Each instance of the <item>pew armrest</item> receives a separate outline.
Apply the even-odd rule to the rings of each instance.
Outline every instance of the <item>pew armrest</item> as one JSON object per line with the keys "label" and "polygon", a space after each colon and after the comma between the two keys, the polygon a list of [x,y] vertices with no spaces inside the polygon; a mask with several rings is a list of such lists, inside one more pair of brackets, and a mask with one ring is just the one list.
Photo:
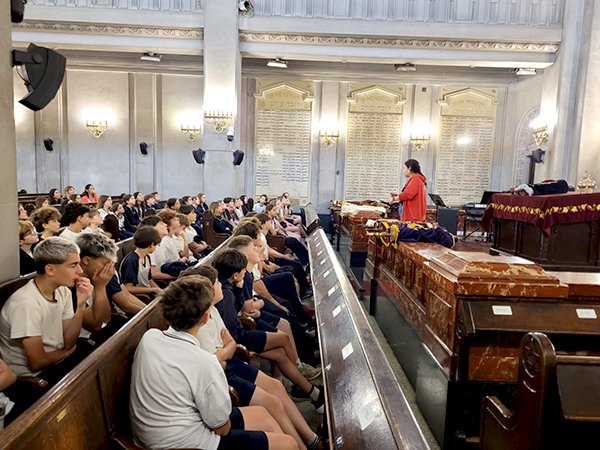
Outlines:
{"label": "pew armrest", "polygon": [[239,318],[244,328],[245,328],[252,331],[256,330],[256,323],[253,318],[249,317],[241,317]]}
{"label": "pew armrest", "polygon": [[36,393],[41,397],[43,395],[48,391],[50,387],[48,382],[38,377],[30,376],[22,376],[18,377],[15,383],[16,387],[29,390]]}
{"label": "pew armrest", "polygon": [[237,344],[235,353],[234,355],[238,357],[240,359],[248,363],[251,359],[250,353],[247,348],[243,345],[241,344]]}
{"label": "pew armrest", "polygon": [[509,428],[511,420],[512,420],[513,414],[497,397],[493,396],[488,396],[483,399],[482,407],[483,415],[484,416],[487,414],[491,415],[494,419],[498,421],[504,428]]}
{"label": "pew armrest", "polygon": [[234,387],[229,386],[229,393],[231,398],[232,406],[239,406],[239,395],[235,389]]}

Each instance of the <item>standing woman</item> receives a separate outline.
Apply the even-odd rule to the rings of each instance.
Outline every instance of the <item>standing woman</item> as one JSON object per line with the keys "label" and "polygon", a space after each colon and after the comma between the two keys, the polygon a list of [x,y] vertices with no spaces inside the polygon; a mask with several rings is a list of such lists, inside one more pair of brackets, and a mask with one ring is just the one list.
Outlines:
{"label": "standing woman", "polygon": [[61,203],[61,193],[59,189],[54,188],[50,190],[49,195],[49,203],[50,205],[59,204]]}
{"label": "standing woman", "polygon": [[405,177],[409,178],[402,191],[399,195],[392,195],[391,202],[398,201],[403,201],[402,221],[424,222],[426,217],[426,193],[425,189],[426,183],[426,179],[421,172],[420,164],[417,160],[409,159],[404,163],[404,173]]}
{"label": "standing woman", "polygon": [[97,202],[98,200],[98,196],[96,193],[94,186],[91,184],[87,184],[84,191],[81,195],[81,199],[82,203]]}

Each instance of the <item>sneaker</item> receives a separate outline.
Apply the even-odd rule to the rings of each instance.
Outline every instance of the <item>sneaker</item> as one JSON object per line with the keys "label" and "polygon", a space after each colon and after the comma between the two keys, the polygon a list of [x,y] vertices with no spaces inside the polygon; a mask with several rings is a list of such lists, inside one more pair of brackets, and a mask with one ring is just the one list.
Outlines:
{"label": "sneaker", "polygon": [[316,333],[315,327],[311,327],[312,329],[313,330],[309,329],[306,331],[306,335],[307,334],[312,338],[314,338]]}
{"label": "sneaker", "polygon": [[305,363],[301,363],[300,373],[309,381],[313,380],[320,376],[322,372],[322,369],[313,367]]}
{"label": "sneaker", "polygon": [[315,310],[306,306],[307,305],[303,305],[304,310],[311,316],[314,317],[315,315]]}
{"label": "sneaker", "polygon": [[320,436],[317,435],[317,439],[309,446],[307,444],[307,450],[316,450],[324,448],[321,446],[320,445],[322,441]]}
{"label": "sneaker", "polygon": [[310,396],[295,386],[292,386],[291,390],[289,393],[290,397],[294,402],[299,403],[309,401],[311,400]]}
{"label": "sneaker", "polygon": [[325,407],[324,402],[325,404],[324,395],[324,391],[322,387],[321,389],[317,400],[311,402],[317,413],[322,414],[324,414]]}

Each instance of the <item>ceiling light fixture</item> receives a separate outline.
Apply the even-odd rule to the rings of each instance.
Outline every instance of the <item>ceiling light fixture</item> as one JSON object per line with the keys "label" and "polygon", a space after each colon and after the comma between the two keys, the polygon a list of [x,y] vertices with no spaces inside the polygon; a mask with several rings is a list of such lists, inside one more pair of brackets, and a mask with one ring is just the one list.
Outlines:
{"label": "ceiling light fixture", "polygon": [[271,67],[282,68],[287,69],[287,61],[285,61],[279,58],[275,58],[268,61],[267,66]]}
{"label": "ceiling light fixture", "polygon": [[151,52],[147,52],[149,53],[143,53],[141,57],[140,56],[140,60],[145,61],[157,62],[161,62],[162,56],[162,55],[155,53]]}
{"label": "ceiling light fixture", "polygon": [[532,76],[537,74],[536,69],[532,68],[517,68],[519,69],[515,69],[515,74],[518,76]]}
{"label": "ceiling light fixture", "polygon": [[415,71],[417,70],[416,65],[409,63],[406,63],[402,64],[395,64],[394,66],[394,70],[398,72],[403,71]]}

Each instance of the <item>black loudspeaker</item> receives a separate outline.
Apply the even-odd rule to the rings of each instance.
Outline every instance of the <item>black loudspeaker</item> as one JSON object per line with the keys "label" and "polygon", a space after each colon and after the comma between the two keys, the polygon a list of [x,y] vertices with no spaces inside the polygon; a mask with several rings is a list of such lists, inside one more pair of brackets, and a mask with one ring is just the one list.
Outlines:
{"label": "black loudspeaker", "polygon": [[143,156],[148,154],[147,146],[148,147],[147,143],[143,142],[140,142],[139,147],[140,145],[140,150]]}
{"label": "black loudspeaker", "polygon": [[205,152],[205,151],[200,148],[197,149],[192,151],[192,154],[197,164],[204,164]]}
{"label": "black loudspeaker", "polygon": [[14,23],[19,23],[23,21],[24,15],[24,9],[26,1],[22,0],[11,0],[11,21]]}
{"label": "black loudspeaker", "polygon": [[44,139],[43,143],[46,150],[48,151],[52,151],[53,149],[53,140],[51,139]]}
{"label": "black loudspeaker", "polygon": [[236,150],[233,154],[234,158],[233,160],[233,164],[234,166],[238,166],[241,165],[242,162],[244,157],[244,152],[240,150]]}
{"label": "black loudspeaker", "polygon": [[446,229],[447,231],[456,236],[458,231],[458,220],[459,210],[456,208],[440,208],[437,212],[437,221],[438,225]]}
{"label": "black loudspeaker", "polygon": [[13,66],[17,65],[22,66],[21,74],[24,79],[29,93],[22,99],[19,102],[33,111],[37,111],[45,107],[55,96],[63,80],[66,67],[66,58],[58,53],[50,49],[30,44],[26,52],[13,50]]}

